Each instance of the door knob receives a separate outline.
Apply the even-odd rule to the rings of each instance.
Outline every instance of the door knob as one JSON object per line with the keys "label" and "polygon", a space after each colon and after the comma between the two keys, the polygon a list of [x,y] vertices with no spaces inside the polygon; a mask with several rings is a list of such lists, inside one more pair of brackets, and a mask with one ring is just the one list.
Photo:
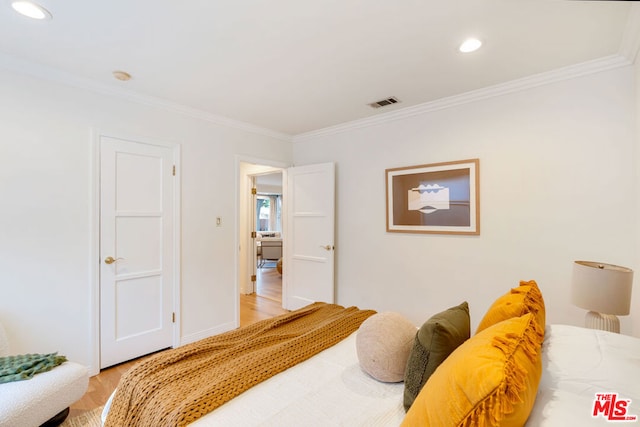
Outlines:
{"label": "door knob", "polygon": [[330,245],[320,245],[320,247],[321,247],[327,251],[329,251],[333,249],[334,248]]}
{"label": "door knob", "polygon": [[124,258],[115,258],[115,259],[111,256],[109,256],[105,258],[104,262],[107,264],[112,264],[117,261],[122,259]]}

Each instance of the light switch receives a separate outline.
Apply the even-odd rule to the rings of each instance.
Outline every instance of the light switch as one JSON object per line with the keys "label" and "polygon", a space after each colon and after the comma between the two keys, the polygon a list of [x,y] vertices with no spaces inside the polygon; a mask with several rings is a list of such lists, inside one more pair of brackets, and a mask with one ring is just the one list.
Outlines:
{"label": "light switch", "polygon": [[216,217],[216,226],[220,227],[222,223],[222,221],[221,217]]}

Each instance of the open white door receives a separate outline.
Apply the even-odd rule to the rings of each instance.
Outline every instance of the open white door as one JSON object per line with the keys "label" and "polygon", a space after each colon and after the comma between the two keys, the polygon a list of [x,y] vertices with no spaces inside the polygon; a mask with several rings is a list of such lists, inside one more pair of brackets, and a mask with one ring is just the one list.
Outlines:
{"label": "open white door", "polygon": [[102,136],[100,140],[100,307],[101,367],[106,367],[172,346],[174,322],[174,294],[176,262],[174,213],[176,208],[175,186],[174,151],[171,147],[152,145]]}
{"label": "open white door", "polygon": [[333,163],[320,164],[288,168],[287,173],[288,180],[287,192],[285,196],[288,227],[286,231],[284,270],[286,274],[286,282],[283,288],[283,304],[285,309],[294,310],[317,301],[333,303],[335,298],[334,281],[334,246],[335,168]]}

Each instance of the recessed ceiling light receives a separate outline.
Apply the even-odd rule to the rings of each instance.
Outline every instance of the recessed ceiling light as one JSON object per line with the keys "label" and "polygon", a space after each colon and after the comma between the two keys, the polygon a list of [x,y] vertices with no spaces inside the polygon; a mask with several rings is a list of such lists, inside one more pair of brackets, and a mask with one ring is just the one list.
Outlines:
{"label": "recessed ceiling light", "polygon": [[124,71],[118,71],[120,70],[116,71],[113,71],[113,76],[117,79],[123,81],[127,81],[131,79],[131,75],[128,73]]}
{"label": "recessed ceiling light", "polygon": [[52,19],[51,13],[43,7],[37,4],[30,1],[13,1],[11,4],[14,10],[19,13],[27,17],[34,19],[42,20],[47,19]]}
{"label": "recessed ceiling light", "polygon": [[480,40],[473,38],[469,38],[462,43],[459,48],[459,51],[463,53],[468,53],[473,52],[477,50],[481,47],[482,43]]}

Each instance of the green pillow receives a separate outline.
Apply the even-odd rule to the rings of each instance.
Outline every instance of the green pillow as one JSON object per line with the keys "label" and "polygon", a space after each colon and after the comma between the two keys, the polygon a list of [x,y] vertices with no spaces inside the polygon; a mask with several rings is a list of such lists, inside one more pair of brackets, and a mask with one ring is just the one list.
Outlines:
{"label": "green pillow", "polygon": [[470,320],[468,304],[466,301],[459,305],[434,315],[423,324],[417,333],[410,353],[405,372],[404,385],[404,409],[408,410],[427,381],[436,369],[453,351],[470,337]]}

